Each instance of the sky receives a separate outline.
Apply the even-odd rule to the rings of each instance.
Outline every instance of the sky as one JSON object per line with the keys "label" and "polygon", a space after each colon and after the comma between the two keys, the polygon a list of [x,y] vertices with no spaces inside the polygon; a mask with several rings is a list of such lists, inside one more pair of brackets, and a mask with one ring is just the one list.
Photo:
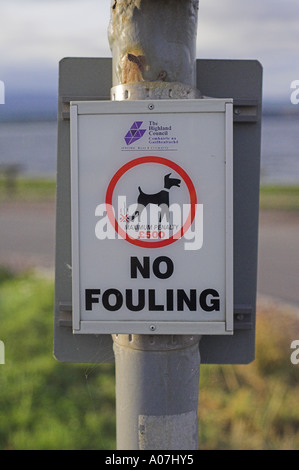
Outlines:
{"label": "sky", "polygon": [[[21,92],[31,91],[42,92],[55,91],[57,87],[58,62],[64,57],[112,57],[107,37],[107,29],[110,17],[110,0],[0,0],[0,78],[5,84],[6,89],[13,89]],[[299,0],[200,0],[198,21],[197,58],[224,59],[258,59],[264,68],[264,99],[269,100],[283,100],[289,102],[291,81],[299,80]]]}

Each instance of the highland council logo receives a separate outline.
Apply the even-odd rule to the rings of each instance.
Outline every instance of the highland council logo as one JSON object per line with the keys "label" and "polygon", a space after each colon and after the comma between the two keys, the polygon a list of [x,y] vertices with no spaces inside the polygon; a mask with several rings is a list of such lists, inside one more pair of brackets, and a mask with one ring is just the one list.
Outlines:
{"label": "highland council logo", "polygon": [[143,121],[135,121],[132,125],[130,129],[127,133],[124,138],[126,142],[127,146],[128,146],[140,139],[144,134],[146,131],[146,129],[140,129],[141,125],[142,125]]}

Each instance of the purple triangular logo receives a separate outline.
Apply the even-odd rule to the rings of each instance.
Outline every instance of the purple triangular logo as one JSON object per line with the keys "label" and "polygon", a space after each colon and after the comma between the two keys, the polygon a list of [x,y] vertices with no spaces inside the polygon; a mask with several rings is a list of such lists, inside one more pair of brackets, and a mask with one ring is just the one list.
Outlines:
{"label": "purple triangular logo", "polygon": [[141,126],[143,121],[135,121],[132,125],[130,129],[127,133],[124,138],[127,145],[131,145],[134,142],[138,140],[143,136],[146,131],[146,129],[140,129]]}

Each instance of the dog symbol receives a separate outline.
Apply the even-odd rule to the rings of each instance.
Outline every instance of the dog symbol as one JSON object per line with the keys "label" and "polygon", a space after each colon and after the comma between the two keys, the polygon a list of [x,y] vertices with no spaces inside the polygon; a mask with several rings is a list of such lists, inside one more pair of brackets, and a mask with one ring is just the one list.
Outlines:
{"label": "dog symbol", "polygon": [[155,204],[161,208],[159,219],[160,223],[165,214],[168,222],[169,220],[169,191],[173,186],[180,187],[181,180],[176,178],[170,178],[171,173],[164,176],[164,189],[157,193],[152,194],[148,194],[144,193],[140,187],[138,187],[139,193],[137,200],[138,205],[136,210],[130,218],[132,221],[138,216],[140,221],[140,216],[144,208],[149,204]]}

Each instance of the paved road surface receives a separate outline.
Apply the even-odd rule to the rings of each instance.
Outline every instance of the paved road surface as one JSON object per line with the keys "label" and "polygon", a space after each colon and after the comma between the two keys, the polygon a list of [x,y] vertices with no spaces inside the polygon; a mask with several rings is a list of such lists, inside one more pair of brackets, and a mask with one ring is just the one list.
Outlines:
{"label": "paved road surface", "polygon": [[259,238],[258,288],[259,293],[277,298],[295,305],[299,305],[299,214],[283,212],[279,213],[272,212],[260,213]]}
{"label": "paved road surface", "polygon": [[0,263],[18,270],[25,268],[36,267],[50,270],[54,270],[55,242],[55,205],[51,203],[2,203],[0,206]]}
{"label": "paved road surface", "polygon": [[[0,204],[0,264],[5,264],[16,269],[21,269],[25,267],[36,267],[50,270],[54,270],[55,236],[55,207],[52,203],[20,204]],[[299,214],[262,212],[260,216],[259,243],[258,286],[259,294],[271,296],[292,304],[299,305]]]}

